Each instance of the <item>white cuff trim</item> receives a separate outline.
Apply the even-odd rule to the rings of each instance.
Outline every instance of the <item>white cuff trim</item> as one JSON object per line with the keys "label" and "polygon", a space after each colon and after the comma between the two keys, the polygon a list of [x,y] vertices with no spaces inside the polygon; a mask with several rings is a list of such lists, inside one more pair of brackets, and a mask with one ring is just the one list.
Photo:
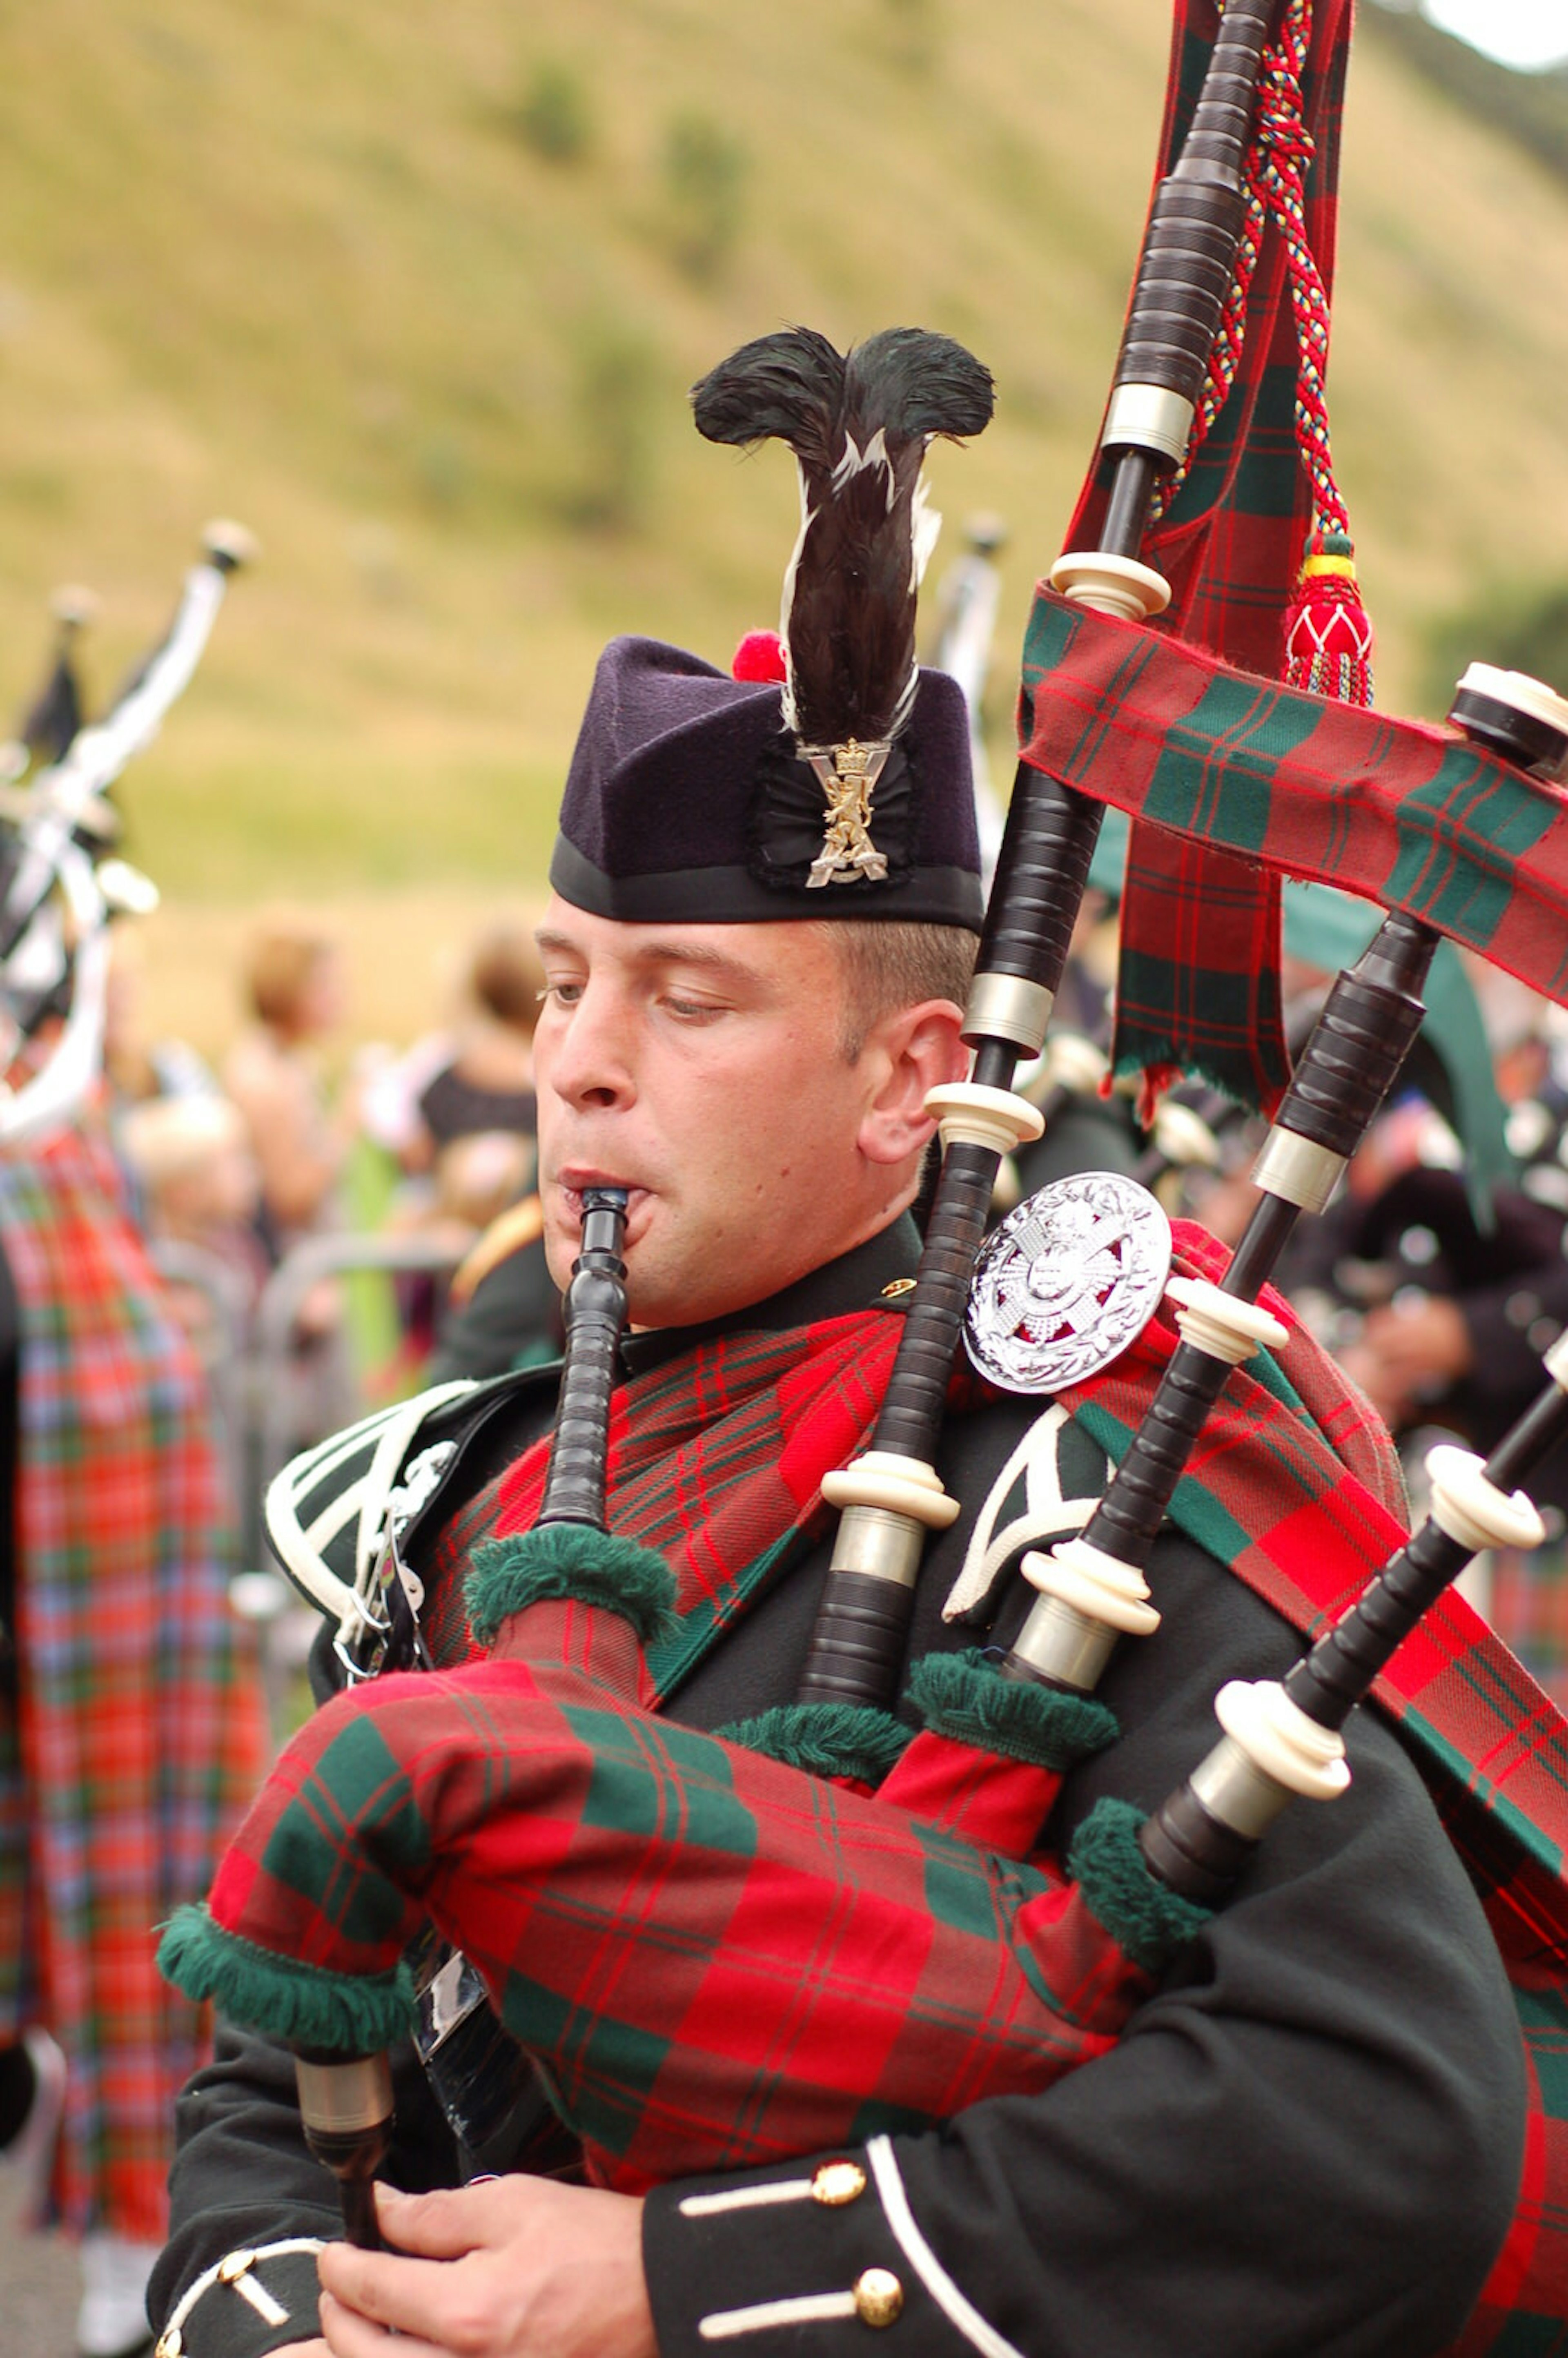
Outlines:
{"label": "white cuff trim", "polygon": [[1021,2353],[977,2310],[947,2274],[922,2234],[914,2219],[889,2137],[881,2134],[871,2139],[865,2150],[887,2222],[904,2256],[931,2296],[948,2320],[985,2358],[1021,2358]]}
{"label": "white cuff trim", "polygon": [[699,2320],[698,2335],[706,2341],[731,2338],[760,2330],[857,2318],[859,2310],[852,2289],[780,2299],[713,2314]]}
{"label": "white cuff trim", "polygon": [[[287,2321],[290,2312],[251,2273],[256,2263],[299,2254],[318,2255],[324,2247],[324,2238],[297,2236],[258,2246],[243,2254],[231,2254],[209,2267],[187,2288],[168,2320],[157,2345],[160,2349],[178,2328],[182,2330],[200,2301],[220,2283],[244,2299],[265,2325],[272,2329]],[[245,2261],[243,2270],[235,2270],[236,2258]]]}
{"label": "white cuff trim", "polygon": [[807,2178],[780,2181],[761,2187],[743,2187],[683,2198],[677,2206],[681,2215],[694,2219],[765,2205],[811,2199],[814,2191],[814,2180]]}

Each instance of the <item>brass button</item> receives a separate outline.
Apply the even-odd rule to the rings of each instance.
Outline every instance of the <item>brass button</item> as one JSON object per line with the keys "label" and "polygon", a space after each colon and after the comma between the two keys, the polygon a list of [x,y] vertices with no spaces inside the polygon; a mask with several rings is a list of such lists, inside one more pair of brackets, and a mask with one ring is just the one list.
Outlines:
{"label": "brass button", "polygon": [[838,2207],[853,2201],[866,2190],[867,2177],[862,2168],[852,2160],[843,2159],[823,2163],[815,2171],[812,2181],[812,2196],[817,2203],[831,2207]]}
{"label": "brass button", "polygon": [[226,2255],[219,2264],[218,2272],[219,2280],[225,2285],[232,2285],[248,2273],[254,2265],[255,2257],[254,2250],[236,2249]]}
{"label": "brass button", "polygon": [[896,1299],[914,1289],[917,1281],[914,1278],[905,1276],[892,1281],[881,1289],[881,1298],[887,1300]]}
{"label": "brass button", "polygon": [[891,2271],[878,2266],[864,2270],[856,2280],[852,2289],[858,2317],[867,2324],[880,2329],[891,2325],[900,2315],[903,2303],[903,2293],[901,2282]]}
{"label": "brass button", "polygon": [[156,2344],[154,2358],[182,2358],[183,2342],[180,2329],[177,2326],[171,2326],[164,2332]]}

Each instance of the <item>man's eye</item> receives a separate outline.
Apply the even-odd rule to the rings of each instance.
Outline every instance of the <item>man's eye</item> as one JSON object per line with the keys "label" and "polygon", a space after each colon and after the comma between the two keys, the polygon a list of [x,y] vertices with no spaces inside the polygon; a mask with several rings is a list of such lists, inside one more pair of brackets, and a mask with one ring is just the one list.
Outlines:
{"label": "man's eye", "polygon": [[574,979],[549,981],[536,995],[540,1001],[568,1007],[575,1005],[581,997],[583,986],[580,981]]}
{"label": "man's eye", "polygon": [[687,1000],[676,996],[666,995],[664,1003],[667,1011],[681,1021],[700,1022],[715,1019],[726,1011],[722,1005],[715,1002]]}

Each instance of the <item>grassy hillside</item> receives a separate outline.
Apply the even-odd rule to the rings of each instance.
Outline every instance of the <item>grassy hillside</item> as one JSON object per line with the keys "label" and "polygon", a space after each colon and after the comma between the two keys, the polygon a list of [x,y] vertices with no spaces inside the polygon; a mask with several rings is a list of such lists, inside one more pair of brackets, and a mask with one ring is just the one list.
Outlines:
{"label": "grassy hillside", "polygon": [[[198,0],[55,0],[6,16],[0,45],[0,712],[32,685],[52,584],[84,578],[105,600],[86,662],[103,692],[158,625],[203,516],[226,510],[260,534],[265,563],[236,587],[198,681],[126,784],[138,852],[177,901],[219,908],[265,893],[481,885],[537,874],[557,781],[597,645],[616,627],[648,627],[724,657],[741,629],[772,618],[794,521],[793,471],[776,449],[747,461],[698,442],[683,388],[729,347],[782,320],[802,318],[844,340],[905,319],[968,340],[998,373],[998,424],[972,450],[936,454],[936,497],[950,517],[997,508],[1012,527],[996,700],[1001,733],[1030,580],[1054,552],[1098,417],[1141,214],[1164,78],[1165,10],[1143,0],[806,0],[765,15],[696,0],[576,0],[571,11],[520,11],[497,0],[272,0],[265,10]],[[1338,457],[1382,633],[1384,700],[1412,698],[1425,633],[1490,584],[1557,582],[1568,497],[1568,185],[1407,65],[1372,13],[1351,78],[1334,387]]]}
{"label": "grassy hillside", "polygon": [[1373,0],[1380,19],[1379,35],[1395,44],[1400,55],[1421,74],[1535,156],[1561,178],[1568,179],[1568,62],[1531,73],[1512,70],[1449,35],[1421,15],[1411,0]]}

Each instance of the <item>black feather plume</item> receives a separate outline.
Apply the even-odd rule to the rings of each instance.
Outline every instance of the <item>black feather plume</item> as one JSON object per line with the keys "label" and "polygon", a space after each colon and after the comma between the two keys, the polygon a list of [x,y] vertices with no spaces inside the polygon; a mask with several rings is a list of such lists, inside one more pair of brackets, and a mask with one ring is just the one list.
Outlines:
{"label": "black feather plume", "polygon": [[722,362],[693,390],[697,429],[713,441],[745,445],[775,437],[788,443],[800,465],[803,524],[785,579],[781,630],[790,659],[784,716],[805,748],[886,741],[896,735],[908,718],[916,686],[915,617],[918,584],[935,525],[924,531],[920,478],[925,452],[933,436],[966,437],[981,431],[993,413],[993,381],[981,363],[952,340],[914,328],[886,330],[843,356],[821,336],[798,327],[754,341]]}

